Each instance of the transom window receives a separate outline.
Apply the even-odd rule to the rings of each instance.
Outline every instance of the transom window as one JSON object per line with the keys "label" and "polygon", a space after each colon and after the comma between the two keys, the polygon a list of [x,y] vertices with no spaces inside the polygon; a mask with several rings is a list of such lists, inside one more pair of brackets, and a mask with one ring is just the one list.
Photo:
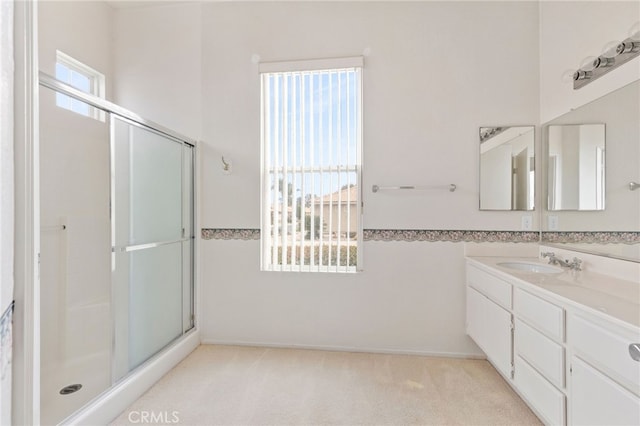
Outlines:
{"label": "transom window", "polygon": [[361,267],[362,222],[361,218],[362,74],[362,58],[344,58],[332,60],[261,64],[262,162],[262,219],[261,223],[262,269],[270,271],[353,272]]}
{"label": "transom window", "polygon": [[[104,75],[83,63],[62,52],[56,51],[56,79],[84,92],[101,98],[105,98],[105,79]],[[56,93],[56,105],[77,113],[81,115],[104,121],[104,113],[100,110],[89,105],[89,104],[60,93]]]}

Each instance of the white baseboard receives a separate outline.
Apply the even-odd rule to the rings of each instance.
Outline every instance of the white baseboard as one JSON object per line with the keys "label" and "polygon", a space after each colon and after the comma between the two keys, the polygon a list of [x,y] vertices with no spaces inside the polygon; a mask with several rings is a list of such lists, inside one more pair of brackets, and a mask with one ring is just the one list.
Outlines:
{"label": "white baseboard", "polygon": [[76,425],[107,425],[141,396],[155,383],[200,345],[200,334],[198,329],[192,331],[161,353],[146,362],[140,369],[129,376],[72,416],[61,424]]}
{"label": "white baseboard", "polygon": [[472,359],[487,359],[483,354],[454,352],[430,351],[396,349],[382,348],[360,347],[343,346],[321,345],[306,345],[251,341],[240,341],[209,339],[202,339],[201,344],[232,346],[241,346],[262,347],[292,349],[299,349],[318,350],[338,352],[372,353],[385,354],[412,355],[438,357]]}

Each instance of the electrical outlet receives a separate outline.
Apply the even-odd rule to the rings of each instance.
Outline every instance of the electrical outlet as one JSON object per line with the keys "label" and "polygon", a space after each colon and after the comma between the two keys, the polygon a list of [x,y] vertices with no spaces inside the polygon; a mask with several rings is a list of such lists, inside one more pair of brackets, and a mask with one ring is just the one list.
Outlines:
{"label": "electrical outlet", "polygon": [[523,216],[522,217],[521,226],[522,230],[529,231],[532,229],[532,215],[525,215]]}
{"label": "electrical outlet", "polygon": [[551,231],[557,231],[558,229],[558,216],[556,215],[552,215],[548,216],[548,229]]}

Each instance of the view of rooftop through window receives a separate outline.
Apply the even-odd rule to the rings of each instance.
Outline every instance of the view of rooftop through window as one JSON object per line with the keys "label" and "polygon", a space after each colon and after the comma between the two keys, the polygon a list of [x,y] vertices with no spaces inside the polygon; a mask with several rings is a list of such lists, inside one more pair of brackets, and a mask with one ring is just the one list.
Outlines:
{"label": "view of rooftop through window", "polygon": [[359,188],[361,129],[361,68],[345,68],[324,70],[262,73],[263,199],[263,270],[294,270],[351,272],[356,270],[360,235],[360,193]]}

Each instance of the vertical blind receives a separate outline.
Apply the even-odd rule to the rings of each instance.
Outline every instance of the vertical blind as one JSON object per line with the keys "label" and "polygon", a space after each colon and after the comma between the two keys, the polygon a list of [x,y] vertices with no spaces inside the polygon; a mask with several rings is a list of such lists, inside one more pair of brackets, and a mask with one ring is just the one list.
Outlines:
{"label": "vertical blind", "polygon": [[355,272],[359,264],[361,237],[361,205],[360,188],[362,124],[361,111],[361,66],[351,66],[340,68],[264,71],[267,67],[261,67],[262,113],[262,269],[280,271]]}

